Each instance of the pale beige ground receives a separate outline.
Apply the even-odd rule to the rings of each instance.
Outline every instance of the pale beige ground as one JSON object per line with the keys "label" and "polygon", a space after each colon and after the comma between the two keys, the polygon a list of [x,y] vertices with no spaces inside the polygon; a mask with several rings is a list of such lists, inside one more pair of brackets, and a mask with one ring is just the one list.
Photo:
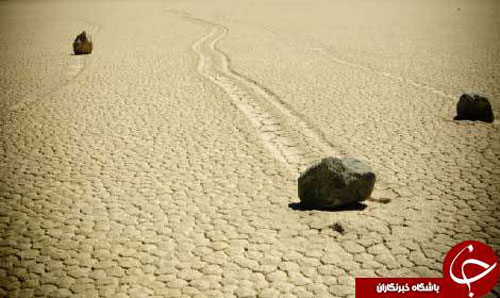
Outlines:
{"label": "pale beige ground", "polygon": [[[500,252],[500,123],[454,122],[455,104],[462,91],[476,91],[490,98],[496,117],[500,116],[500,14],[499,1],[364,0],[190,1],[103,1],[80,4],[69,1],[0,1],[0,200],[0,296],[17,297],[353,297],[355,276],[440,276],[442,260],[448,249],[462,240],[481,240]],[[379,178],[373,197],[362,210],[351,209],[333,212],[296,210],[288,205],[297,202],[295,168],[326,153],[355,156],[371,162]],[[85,28],[95,41],[93,55],[83,57],[70,55],[73,38]],[[334,222],[346,230],[342,233],[332,230]]]}

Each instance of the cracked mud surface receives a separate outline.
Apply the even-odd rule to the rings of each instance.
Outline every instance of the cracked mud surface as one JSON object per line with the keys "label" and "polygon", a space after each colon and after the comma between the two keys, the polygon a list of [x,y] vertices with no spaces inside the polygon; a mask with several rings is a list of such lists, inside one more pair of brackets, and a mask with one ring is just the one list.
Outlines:
{"label": "cracked mud surface", "polygon": [[198,72],[222,88],[233,101],[235,105],[250,121],[264,144],[275,157],[297,174],[306,169],[308,165],[322,157],[334,154],[333,148],[320,137],[303,121],[281,103],[273,95],[257,84],[239,74],[235,73],[230,67],[228,57],[216,48],[217,42],[226,35],[228,28],[202,20],[189,17],[187,18],[212,27],[211,33],[196,42],[193,46],[194,51],[199,54],[199,61]]}
{"label": "cracked mud surface", "polygon": [[[0,297],[354,297],[354,277],[441,277],[442,259],[451,246],[463,240],[480,240],[500,251],[500,125],[451,121],[459,94],[456,88],[468,74],[457,74],[455,79],[429,71],[398,70],[397,55],[372,53],[382,47],[369,38],[354,51],[349,50],[366,34],[361,29],[355,40],[342,40],[345,29],[335,36],[339,46],[324,46],[330,42],[325,31],[309,32],[313,26],[290,22],[305,8],[301,1],[291,1],[289,14],[279,15],[279,0],[270,4],[244,2],[245,11],[225,1],[146,2],[43,3],[19,3],[8,1],[0,3],[2,18],[0,49],[1,146],[0,173]],[[371,200],[362,206],[331,212],[290,208],[297,201],[296,170],[325,154],[357,156],[371,162],[379,178]],[[84,26],[92,35],[95,46],[92,56],[71,56],[71,42]],[[497,85],[488,80],[476,85],[489,95],[497,117],[500,97]],[[324,14],[316,14],[314,21],[304,11],[304,24],[325,24]],[[378,24],[389,45],[392,41],[381,20]],[[421,25],[410,31],[417,36],[428,27]],[[472,71],[485,76],[481,62]],[[348,10],[354,22],[362,17]],[[457,0],[466,15],[468,5]],[[493,61],[498,66],[498,56],[484,56]],[[476,8],[487,20],[490,14]],[[46,18],[58,11],[60,18]],[[376,57],[385,57],[387,63],[378,62]],[[477,25],[487,31],[486,21]],[[498,68],[492,74],[499,78]]]}

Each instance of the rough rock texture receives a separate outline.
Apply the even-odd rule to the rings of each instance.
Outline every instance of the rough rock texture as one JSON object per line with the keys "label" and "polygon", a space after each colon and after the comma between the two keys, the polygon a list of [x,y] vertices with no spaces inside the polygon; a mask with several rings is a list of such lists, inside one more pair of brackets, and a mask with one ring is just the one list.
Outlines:
{"label": "rough rock texture", "polygon": [[492,110],[491,105],[488,99],[479,95],[475,94],[466,94],[466,93],[461,96],[457,105],[457,116],[453,119],[458,120],[471,120],[475,121],[477,120],[491,123],[494,119]]}
{"label": "rough rock texture", "polygon": [[308,205],[320,208],[327,208],[338,207],[346,204],[366,200],[373,190],[376,177],[371,167],[366,163],[354,158],[347,158],[341,159],[332,157],[328,157],[307,169],[298,179],[298,191],[301,202]]}
{"label": "rough rock texture", "polygon": [[78,35],[73,43],[73,49],[75,54],[77,55],[86,54],[90,54],[92,51],[93,46],[91,38],[89,35],[88,36],[84,30],[82,33]]}

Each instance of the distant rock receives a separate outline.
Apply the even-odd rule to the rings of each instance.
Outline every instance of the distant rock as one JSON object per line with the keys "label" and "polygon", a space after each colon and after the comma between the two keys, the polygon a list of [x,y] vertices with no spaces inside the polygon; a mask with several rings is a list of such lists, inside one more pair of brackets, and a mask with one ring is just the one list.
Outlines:
{"label": "distant rock", "polygon": [[75,54],[77,55],[86,54],[90,54],[92,51],[93,46],[91,38],[89,35],[88,36],[84,30],[82,33],[78,35],[73,43],[73,49]]}
{"label": "distant rock", "polygon": [[298,182],[298,194],[302,204],[308,205],[318,208],[332,208],[355,202],[366,200],[372,192],[375,184],[376,177],[371,167],[366,163],[354,158],[345,158],[341,159],[333,157],[328,157],[313,165],[300,175]]}
{"label": "distant rock", "polygon": [[457,116],[453,119],[458,120],[468,120],[489,122],[490,123],[494,121],[494,117],[491,105],[488,99],[479,95],[475,94],[470,94],[464,93],[460,98],[457,107]]}

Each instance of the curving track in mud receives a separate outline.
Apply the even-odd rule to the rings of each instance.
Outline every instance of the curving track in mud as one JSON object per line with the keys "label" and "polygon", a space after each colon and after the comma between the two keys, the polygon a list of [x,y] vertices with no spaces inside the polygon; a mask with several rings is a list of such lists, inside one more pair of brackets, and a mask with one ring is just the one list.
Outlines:
{"label": "curving track in mud", "polygon": [[[210,28],[210,32],[196,41],[192,47],[199,57],[197,72],[208,80],[219,86],[228,96],[239,111],[245,115],[252,125],[263,144],[273,155],[276,159],[282,162],[289,171],[291,176],[295,178],[310,165],[327,156],[348,156],[348,152],[334,146],[319,130],[315,129],[298,113],[291,108],[287,104],[271,91],[253,80],[235,71],[231,67],[229,57],[217,47],[218,42],[228,34],[228,29],[220,24],[194,17],[186,13],[173,10],[165,10],[166,12],[175,14],[187,20]],[[397,186],[382,180],[378,179],[375,192],[370,200],[378,201],[378,191],[390,190]],[[379,202],[387,203],[386,199]]]}
{"label": "curving track in mud", "polygon": [[292,111],[282,104],[278,98],[261,86],[231,69],[228,57],[216,47],[217,43],[227,34],[228,30],[223,26],[202,20],[189,17],[190,20],[210,25],[211,32],[194,43],[193,49],[199,56],[198,72],[206,78],[221,87],[231,99],[235,106],[249,119],[265,146],[295,174],[299,172],[312,162],[328,155],[339,155],[339,153],[304,121]]}

